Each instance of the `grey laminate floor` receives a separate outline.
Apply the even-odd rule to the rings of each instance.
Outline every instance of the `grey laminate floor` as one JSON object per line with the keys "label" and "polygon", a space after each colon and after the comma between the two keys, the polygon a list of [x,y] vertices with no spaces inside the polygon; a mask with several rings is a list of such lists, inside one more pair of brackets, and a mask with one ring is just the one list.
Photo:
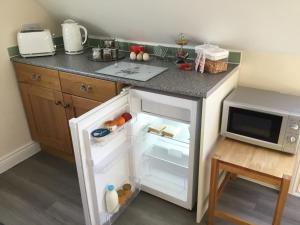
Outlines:
{"label": "grey laminate floor", "polygon": [[[40,153],[35,156],[27,160],[10,170],[0,175],[0,224],[11,225],[60,225],[65,224],[80,225],[84,225],[83,215],[75,166],[66,162],[52,157],[44,153]],[[239,179],[232,183],[230,183],[221,197],[219,207],[238,214],[260,225],[267,225],[271,224],[273,212],[277,196],[276,191]],[[196,225],[195,220],[195,210],[191,212],[157,198],[145,193],[140,193],[139,195],[125,212],[114,225]],[[300,225],[300,199],[290,196],[288,200],[282,223],[282,225]],[[216,225],[229,225],[229,223],[217,219]],[[205,225],[205,218],[201,224]]]}
{"label": "grey laminate floor", "polygon": [[0,221],[5,225],[60,225],[65,224],[82,225],[84,222],[78,182],[76,175],[76,169],[74,165],[55,158],[44,153],[39,153],[6,172],[0,175]]}

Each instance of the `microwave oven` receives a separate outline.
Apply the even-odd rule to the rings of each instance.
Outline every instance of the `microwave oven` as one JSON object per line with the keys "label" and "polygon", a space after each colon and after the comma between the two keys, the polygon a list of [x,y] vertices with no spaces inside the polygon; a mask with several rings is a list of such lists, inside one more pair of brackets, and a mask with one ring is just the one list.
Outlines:
{"label": "microwave oven", "polygon": [[300,118],[300,97],[275,92],[244,87],[237,87],[230,95],[226,97],[223,103],[221,129],[221,135],[244,142],[284,152],[295,154],[299,146]]}

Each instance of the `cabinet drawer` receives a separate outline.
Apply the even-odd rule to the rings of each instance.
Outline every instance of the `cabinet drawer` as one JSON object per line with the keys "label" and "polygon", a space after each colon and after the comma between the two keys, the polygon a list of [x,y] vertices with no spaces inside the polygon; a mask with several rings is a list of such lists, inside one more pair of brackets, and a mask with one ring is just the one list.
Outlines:
{"label": "cabinet drawer", "polygon": [[29,65],[16,63],[15,66],[18,81],[21,82],[35,85],[52,89],[57,90],[61,90],[60,82],[58,72],[59,71]]}
{"label": "cabinet drawer", "polygon": [[73,74],[70,73],[60,72],[60,77],[62,89],[63,92],[90,99],[96,100],[101,102],[105,102],[113,97],[117,94],[117,86],[115,82],[108,81],[91,78]]}

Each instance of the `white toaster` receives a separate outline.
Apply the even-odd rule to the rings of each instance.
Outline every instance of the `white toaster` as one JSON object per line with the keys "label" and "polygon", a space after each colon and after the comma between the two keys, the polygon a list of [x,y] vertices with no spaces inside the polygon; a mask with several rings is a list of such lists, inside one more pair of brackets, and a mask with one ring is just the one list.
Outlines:
{"label": "white toaster", "polygon": [[17,39],[19,50],[20,53],[22,57],[32,57],[39,56],[54,55],[56,51],[56,46],[54,45],[51,33],[48,29],[44,29],[46,30],[34,31],[22,31],[18,32]]}

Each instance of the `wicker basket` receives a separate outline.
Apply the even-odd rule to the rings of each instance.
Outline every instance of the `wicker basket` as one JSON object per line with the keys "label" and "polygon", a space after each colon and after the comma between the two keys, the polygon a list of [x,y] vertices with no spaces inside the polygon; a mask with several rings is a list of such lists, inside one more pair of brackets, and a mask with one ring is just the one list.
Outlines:
{"label": "wicker basket", "polygon": [[228,67],[227,59],[225,59],[214,61],[208,59],[207,58],[205,62],[205,66],[204,68],[205,72],[209,73],[213,73],[214,74],[223,72],[227,71]]}

